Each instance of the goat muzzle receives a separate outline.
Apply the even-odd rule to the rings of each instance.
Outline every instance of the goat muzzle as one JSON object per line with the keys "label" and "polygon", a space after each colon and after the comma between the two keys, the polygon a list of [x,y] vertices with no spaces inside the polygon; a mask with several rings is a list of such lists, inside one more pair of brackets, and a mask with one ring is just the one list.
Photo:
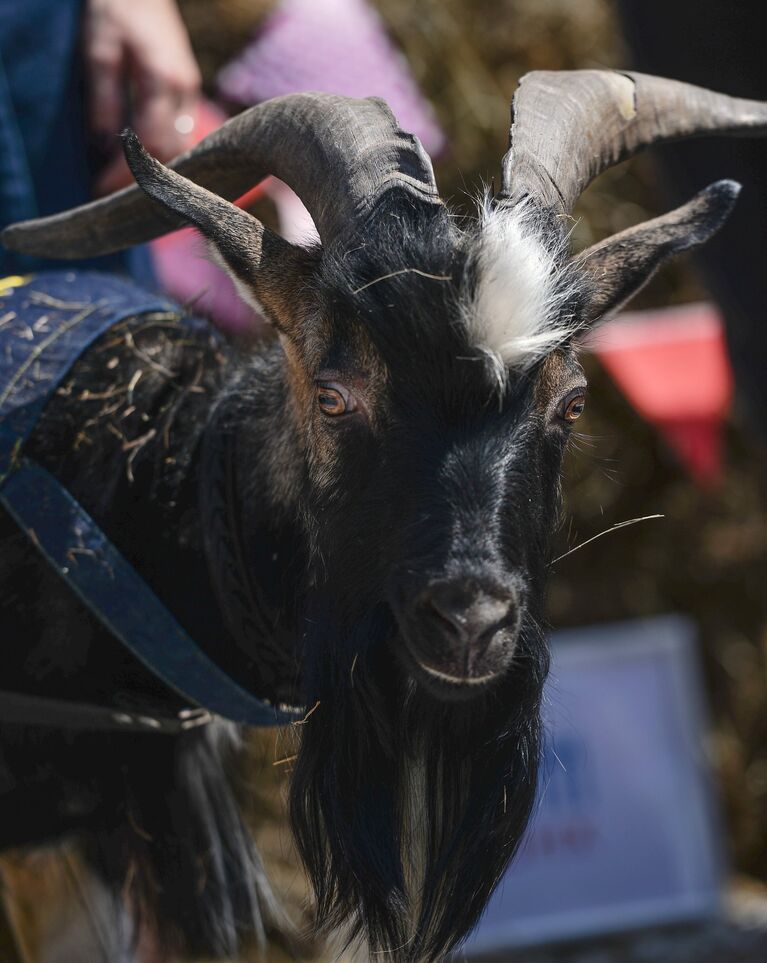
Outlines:
{"label": "goat muzzle", "polygon": [[501,676],[513,658],[521,620],[521,603],[519,593],[513,585],[500,583],[495,580],[471,577],[434,580],[416,594],[401,610],[398,616],[407,652],[407,661],[417,680],[429,691],[441,698],[471,697]]}

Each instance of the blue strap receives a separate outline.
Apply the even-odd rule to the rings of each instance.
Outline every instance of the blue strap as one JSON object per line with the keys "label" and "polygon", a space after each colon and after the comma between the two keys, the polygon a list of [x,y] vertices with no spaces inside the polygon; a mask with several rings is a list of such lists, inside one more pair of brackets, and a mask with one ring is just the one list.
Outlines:
{"label": "blue strap", "polygon": [[155,675],[184,698],[219,715],[237,722],[258,726],[285,724],[292,718],[254,697],[223,672],[190,638],[136,572],[78,503],[45,469],[30,461],[24,461],[7,479],[0,492],[0,499],[22,529],[27,532],[47,560],[106,627]]}
{"label": "blue strap", "polygon": [[[11,326],[0,341],[0,502],[91,612],[156,676],[186,700],[233,721],[258,726],[284,725],[297,717],[301,710],[285,707],[275,708],[246,691],[220,669],[190,637],[83,508],[45,469],[23,456],[23,448],[43,408],[85,347],[112,325],[127,317],[155,311],[179,311],[174,305],[107,275],[51,275],[38,276],[30,285],[13,289],[9,297],[0,299],[0,320]],[[30,325],[29,301],[44,308]],[[86,292],[91,300],[76,299]]]}

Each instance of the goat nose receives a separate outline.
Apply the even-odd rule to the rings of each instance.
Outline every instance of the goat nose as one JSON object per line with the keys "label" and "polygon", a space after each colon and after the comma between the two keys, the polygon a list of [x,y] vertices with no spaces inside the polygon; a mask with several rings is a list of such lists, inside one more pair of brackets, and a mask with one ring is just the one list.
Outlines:
{"label": "goat nose", "polygon": [[506,620],[512,607],[512,601],[506,593],[502,596],[485,590],[472,580],[456,580],[432,583],[422,595],[422,601],[433,618],[440,622],[445,634],[461,642],[470,643],[480,639],[482,635],[490,629],[498,627]]}

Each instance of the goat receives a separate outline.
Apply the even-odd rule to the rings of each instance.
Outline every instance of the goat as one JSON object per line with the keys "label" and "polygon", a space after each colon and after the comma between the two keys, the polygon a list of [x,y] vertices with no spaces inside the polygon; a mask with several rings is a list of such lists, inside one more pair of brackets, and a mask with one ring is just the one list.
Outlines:
{"label": "goat", "polygon": [[[261,697],[308,707],[290,790],[291,827],[315,892],[318,923],[402,961],[441,960],[472,929],[519,844],[533,808],[542,735],[539,705],[548,666],[543,610],[550,541],[559,515],[561,465],[571,429],[584,408],[587,384],[575,350],[577,336],[628,300],[666,258],[704,243],[727,219],[740,187],[732,181],[715,182],[680,208],[602,241],[575,257],[569,251],[570,214],[580,193],[600,172],[652,143],[708,133],[765,133],[767,106],[636,73],[579,71],[528,74],[517,90],[499,194],[483,198],[476,221],[459,222],[440,198],[428,156],[379,100],[306,93],[275,99],[240,114],[168,167],[149,157],[131,131],[124,135],[125,153],[138,185],[63,214],[6,228],[2,243],[19,252],[75,258],[115,251],[189,224],[201,231],[243,295],[271,321],[276,335],[239,354],[204,333],[161,321],[121,325],[80,357],[66,388],[49,402],[29,449],[63,481],[217,662]],[[150,914],[165,944],[183,951],[233,953],[242,934],[276,912],[225,773],[226,746],[204,729],[179,736],[83,734],[5,726],[1,743],[5,772],[16,786],[0,798],[2,845],[27,842],[75,830],[87,834],[95,864],[134,907]],[[0,517],[0,583],[6,647],[20,679],[34,672],[60,695],[101,694],[149,685],[111,638],[58,583],[8,518]],[[292,246],[230,202],[267,173],[283,178],[307,204],[322,246]],[[121,384],[133,385],[130,405],[104,407],[98,400]],[[122,441],[143,438],[137,453]]]}

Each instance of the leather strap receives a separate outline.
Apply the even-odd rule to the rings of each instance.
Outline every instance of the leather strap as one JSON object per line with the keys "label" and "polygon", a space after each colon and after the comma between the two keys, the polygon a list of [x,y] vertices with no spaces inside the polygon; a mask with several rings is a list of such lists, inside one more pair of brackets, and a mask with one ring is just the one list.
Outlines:
{"label": "leather strap", "polygon": [[183,709],[174,718],[153,713],[130,712],[90,703],[76,702],[7,691],[0,691],[0,722],[27,726],[43,724],[47,727],[64,729],[176,734],[210,723],[214,717],[206,709]]}
{"label": "leather strap", "polygon": [[192,639],[76,500],[44,468],[23,458],[0,487],[0,501],[50,564],[110,632],[158,678],[191,704],[236,722],[257,726],[285,725],[301,711],[272,706],[251,694],[222,671]]}

